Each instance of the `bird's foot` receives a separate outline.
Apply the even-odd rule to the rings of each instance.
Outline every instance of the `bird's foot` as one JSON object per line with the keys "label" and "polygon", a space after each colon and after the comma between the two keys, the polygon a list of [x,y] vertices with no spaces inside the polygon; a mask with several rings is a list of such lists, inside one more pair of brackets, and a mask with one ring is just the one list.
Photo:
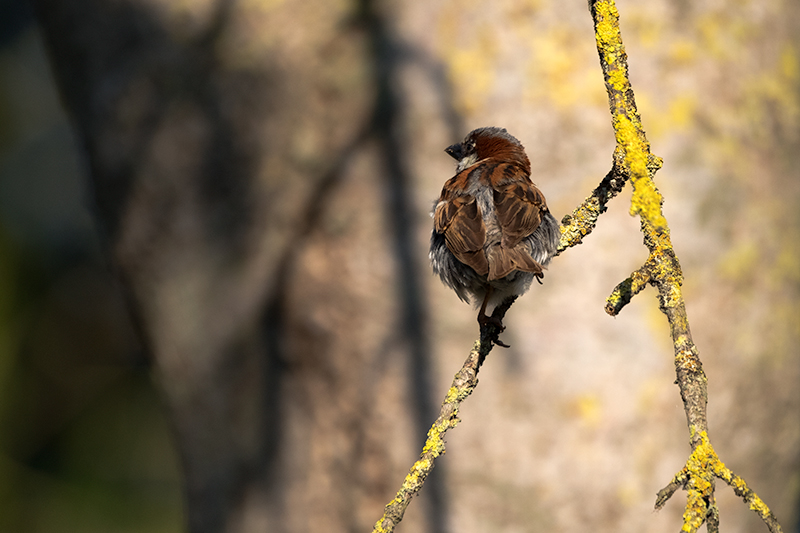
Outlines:
{"label": "bird's foot", "polygon": [[534,276],[537,282],[541,285],[543,284],[541,280],[544,278],[544,273],[542,272],[537,272],[539,273],[534,273]]}
{"label": "bird's foot", "polygon": [[499,339],[499,334],[501,333],[506,329],[500,318],[493,316],[488,316],[484,313],[480,313],[478,316],[478,321],[480,326],[482,338],[487,338],[496,345],[507,348],[510,347]]}

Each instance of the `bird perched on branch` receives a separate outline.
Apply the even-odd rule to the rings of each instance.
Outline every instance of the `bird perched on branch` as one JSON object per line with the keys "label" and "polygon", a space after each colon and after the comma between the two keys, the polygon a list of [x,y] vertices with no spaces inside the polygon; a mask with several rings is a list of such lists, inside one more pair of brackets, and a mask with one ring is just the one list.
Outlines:
{"label": "bird perched on branch", "polygon": [[560,236],[559,224],[549,211],[543,194],[530,179],[530,163],[521,143],[504,129],[488,127],[471,131],[463,142],[450,146],[444,150],[457,161],[456,175],[445,183],[432,214],[434,220],[430,251],[430,257],[434,273],[463,300],[480,306],[478,321],[482,327],[492,322],[501,332],[504,328],[500,320],[486,315],[487,305],[497,305],[507,298],[525,293],[533,280],[543,278],[543,271],[555,253]]}

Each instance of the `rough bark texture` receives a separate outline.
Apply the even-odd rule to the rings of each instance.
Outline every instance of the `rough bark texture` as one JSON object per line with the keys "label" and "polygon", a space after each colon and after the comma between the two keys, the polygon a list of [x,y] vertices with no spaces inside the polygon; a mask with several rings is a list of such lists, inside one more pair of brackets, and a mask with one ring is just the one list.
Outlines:
{"label": "rough bark texture", "polygon": [[[639,216],[645,245],[650,253],[646,264],[614,290],[605,308],[614,316],[634,293],[641,291],[643,278],[658,290],[659,306],[669,323],[674,349],[677,380],[686,416],[690,442],[693,452],[680,476],[685,478],[683,485],[687,492],[683,531],[694,532],[705,522],[709,531],[718,531],[720,515],[715,498],[715,477],[720,477],[733,486],[738,496],[745,494],[732,482],[732,474],[720,474],[726,469],[712,448],[708,435],[708,393],[707,380],[691,333],[682,291],[683,274],[671,241],[668,223],[662,209],[663,197],[655,186],[654,175],[662,166],[661,159],[653,155],[643,127],[628,74],[627,58],[619,26],[619,15],[614,0],[592,0],[589,4],[594,23],[600,61],[603,71],[617,144],[614,155],[614,164],[624,176],[629,176],[633,189],[630,213]],[[782,531],[777,519],[759,497],[753,493],[758,505],[744,497],[750,508],[758,514],[773,533]],[[671,493],[675,480],[658,494],[656,508],[660,508]]]}

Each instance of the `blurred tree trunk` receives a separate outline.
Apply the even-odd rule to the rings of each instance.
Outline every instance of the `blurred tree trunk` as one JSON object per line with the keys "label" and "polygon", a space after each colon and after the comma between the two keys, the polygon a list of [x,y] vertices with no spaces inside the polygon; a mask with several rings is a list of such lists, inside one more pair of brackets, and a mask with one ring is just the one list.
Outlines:
{"label": "blurred tree trunk", "polygon": [[173,423],[184,472],[189,531],[306,531],[324,524],[325,531],[351,531],[374,522],[390,490],[390,443],[407,441],[387,421],[386,411],[397,413],[407,391],[388,388],[387,370],[405,371],[386,358],[397,350],[396,323],[404,320],[393,299],[394,263],[391,224],[384,218],[386,199],[377,179],[382,166],[358,149],[375,123],[374,37],[356,22],[364,7],[320,1],[175,3],[146,0],[36,0],[36,6],[65,104],[77,125],[88,158],[97,216],[115,270],[123,281]]}

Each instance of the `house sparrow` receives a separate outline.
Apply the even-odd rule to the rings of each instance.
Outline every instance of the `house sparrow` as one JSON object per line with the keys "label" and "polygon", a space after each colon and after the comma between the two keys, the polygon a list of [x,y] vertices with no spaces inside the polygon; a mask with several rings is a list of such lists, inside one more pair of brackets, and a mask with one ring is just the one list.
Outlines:
{"label": "house sparrow", "polygon": [[491,322],[501,331],[505,328],[500,320],[486,315],[487,304],[497,305],[507,298],[525,293],[529,288],[533,279],[543,277],[543,270],[555,253],[560,237],[559,223],[549,212],[544,195],[530,180],[530,163],[521,143],[504,129],[488,127],[471,131],[463,142],[448,147],[444,150],[457,161],[456,175],[445,183],[432,214],[434,221],[429,253],[434,273],[463,300],[480,306],[478,321],[482,327]]}

